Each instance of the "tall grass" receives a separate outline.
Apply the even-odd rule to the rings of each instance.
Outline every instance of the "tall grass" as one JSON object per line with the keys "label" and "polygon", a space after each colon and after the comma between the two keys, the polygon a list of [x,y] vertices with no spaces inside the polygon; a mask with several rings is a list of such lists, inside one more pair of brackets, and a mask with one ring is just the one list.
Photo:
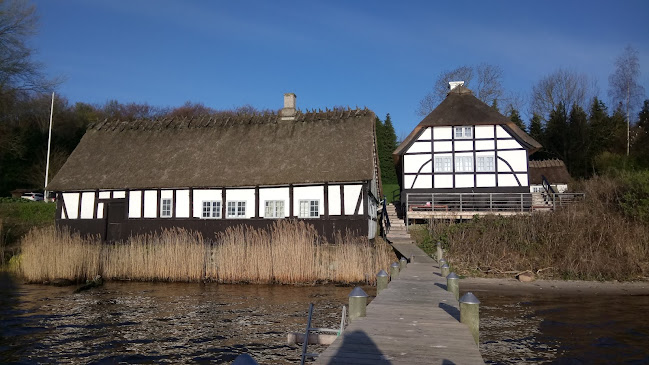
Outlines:
{"label": "tall grass", "polygon": [[241,282],[294,284],[327,281],[344,283],[359,282],[374,283],[376,271],[388,268],[395,258],[390,246],[379,240],[372,244],[366,238],[340,234],[334,244],[322,242],[313,226],[301,222],[277,221],[268,229],[256,229],[240,226],[230,228],[218,235],[214,241],[205,241],[200,234],[179,229],[167,230],[161,233],[133,237],[124,243],[104,244],[93,238],[83,238],[76,234],[49,228],[34,229],[22,240],[22,253],[21,270],[26,280],[33,282],[40,282],[60,278],[80,281],[89,279],[98,274],[107,279],[124,279],[148,281],[194,281],[207,280],[230,283]]}
{"label": "tall grass", "polygon": [[635,218],[618,209],[619,198],[624,195],[616,179],[599,177],[586,181],[581,187],[588,197],[584,202],[551,213],[541,212],[529,216],[513,217],[500,217],[492,216],[477,218],[465,223],[453,223],[438,221],[431,222],[428,229],[415,234],[422,245],[433,250],[433,243],[440,239],[448,250],[448,255],[455,268],[465,273],[474,274],[483,272],[510,273],[528,270],[548,277],[605,280],[615,279],[620,280],[646,279],[649,275],[649,226],[644,221],[644,217]]}

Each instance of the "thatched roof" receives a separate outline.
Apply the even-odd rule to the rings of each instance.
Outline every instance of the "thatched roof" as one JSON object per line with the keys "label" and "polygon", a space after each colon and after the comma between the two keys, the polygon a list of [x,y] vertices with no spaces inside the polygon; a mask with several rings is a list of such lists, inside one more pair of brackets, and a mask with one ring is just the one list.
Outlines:
{"label": "thatched roof", "polygon": [[429,114],[423,119],[393,153],[395,156],[406,152],[405,150],[417,136],[421,130],[427,127],[438,126],[486,125],[501,125],[505,126],[521,141],[527,145],[530,154],[542,147],[539,143],[523,131],[512,121],[475,97],[469,89],[463,86],[458,86],[449,92],[446,98]]}
{"label": "thatched roof", "polygon": [[544,175],[550,184],[568,184],[572,179],[563,161],[556,159],[552,159],[550,160],[540,160],[536,161],[532,160],[529,161],[529,180],[530,184],[542,184],[542,175]]}
{"label": "thatched roof", "polygon": [[90,126],[78,146],[48,186],[48,190],[57,191],[102,189],[121,189],[277,185],[296,183],[342,182],[370,180],[376,168],[375,159],[374,113],[368,109],[340,110],[304,113],[298,112],[294,120],[283,120],[276,114],[217,116],[188,119],[143,120],[130,122],[118,121],[106,121]]}

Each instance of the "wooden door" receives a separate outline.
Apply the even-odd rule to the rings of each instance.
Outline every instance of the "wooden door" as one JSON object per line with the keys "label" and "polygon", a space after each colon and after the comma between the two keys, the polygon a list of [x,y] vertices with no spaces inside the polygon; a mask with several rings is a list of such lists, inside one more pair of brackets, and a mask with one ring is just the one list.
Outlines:
{"label": "wooden door", "polygon": [[117,201],[113,202],[107,202],[106,223],[106,241],[116,241],[121,239],[122,233],[122,226],[126,218],[126,205],[125,201]]}

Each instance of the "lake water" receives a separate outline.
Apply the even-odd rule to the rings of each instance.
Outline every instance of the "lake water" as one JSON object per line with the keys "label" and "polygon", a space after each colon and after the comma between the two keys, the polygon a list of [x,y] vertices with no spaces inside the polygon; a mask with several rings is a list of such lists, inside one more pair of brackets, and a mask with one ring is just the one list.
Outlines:
{"label": "lake water", "polygon": [[[261,364],[280,364],[299,363],[300,347],[286,345],[286,333],[304,331],[309,302],[315,303],[314,326],[334,328],[339,325],[341,305],[346,304],[351,287],[322,286],[224,285],[214,284],[110,282],[101,287],[73,295],[73,287],[58,287],[20,284],[5,273],[0,272],[0,363],[30,364],[35,363],[229,363],[240,353],[251,353]],[[534,295],[524,296],[509,296],[481,292],[481,353],[487,363],[551,363],[574,364],[607,363],[649,363],[649,296],[591,296],[579,298]],[[311,346],[309,351],[318,352],[323,349]],[[375,294],[373,288],[365,288],[369,295]]]}

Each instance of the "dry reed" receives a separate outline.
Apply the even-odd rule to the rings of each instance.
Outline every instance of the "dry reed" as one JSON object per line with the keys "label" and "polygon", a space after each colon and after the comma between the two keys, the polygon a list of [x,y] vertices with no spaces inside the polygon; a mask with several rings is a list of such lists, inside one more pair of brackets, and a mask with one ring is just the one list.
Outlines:
{"label": "dry reed", "polygon": [[206,242],[200,234],[180,229],[166,230],[159,234],[151,234],[132,237],[125,243],[103,244],[94,238],[84,238],[64,230],[59,231],[52,227],[35,229],[25,236],[22,242],[21,270],[26,280],[32,282],[39,282],[62,278],[75,281],[83,281],[100,274],[106,279],[125,279],[147,281],[180,281],[193,282],[204,280],[232,283],[239,282],[301,284],[325,281],[345,283],[359,282],[374,283],[377,271],[388,268],[395,257],[389,245],[379,239],[373,244],[366,238],[339,234],[334,244],[323,243],[313,226],[300,222],[279,220],[267,229],[256,229],[240,226],[230,228],[217,235],[214,242]]}
{"label": "dry reed", "polygon": [[527,270],[549,277],[604,280],[616,279],[621,280],[646,279],[649,275],[649,227],[640,221],[627,218],[611,207],[617,193],[613,183],[608,179],[593,179],[584,183],[583,187],[587,197],[586,201],[551,213],[543,212],[521,217],[500,217],[490,216],[473,220],[467,223],[431,222],[429,228],[431,242],[442,240],[449,250],[448,256],[456,269],[467,274],[478,274],[483,272],[500,273],[522,272]]}

